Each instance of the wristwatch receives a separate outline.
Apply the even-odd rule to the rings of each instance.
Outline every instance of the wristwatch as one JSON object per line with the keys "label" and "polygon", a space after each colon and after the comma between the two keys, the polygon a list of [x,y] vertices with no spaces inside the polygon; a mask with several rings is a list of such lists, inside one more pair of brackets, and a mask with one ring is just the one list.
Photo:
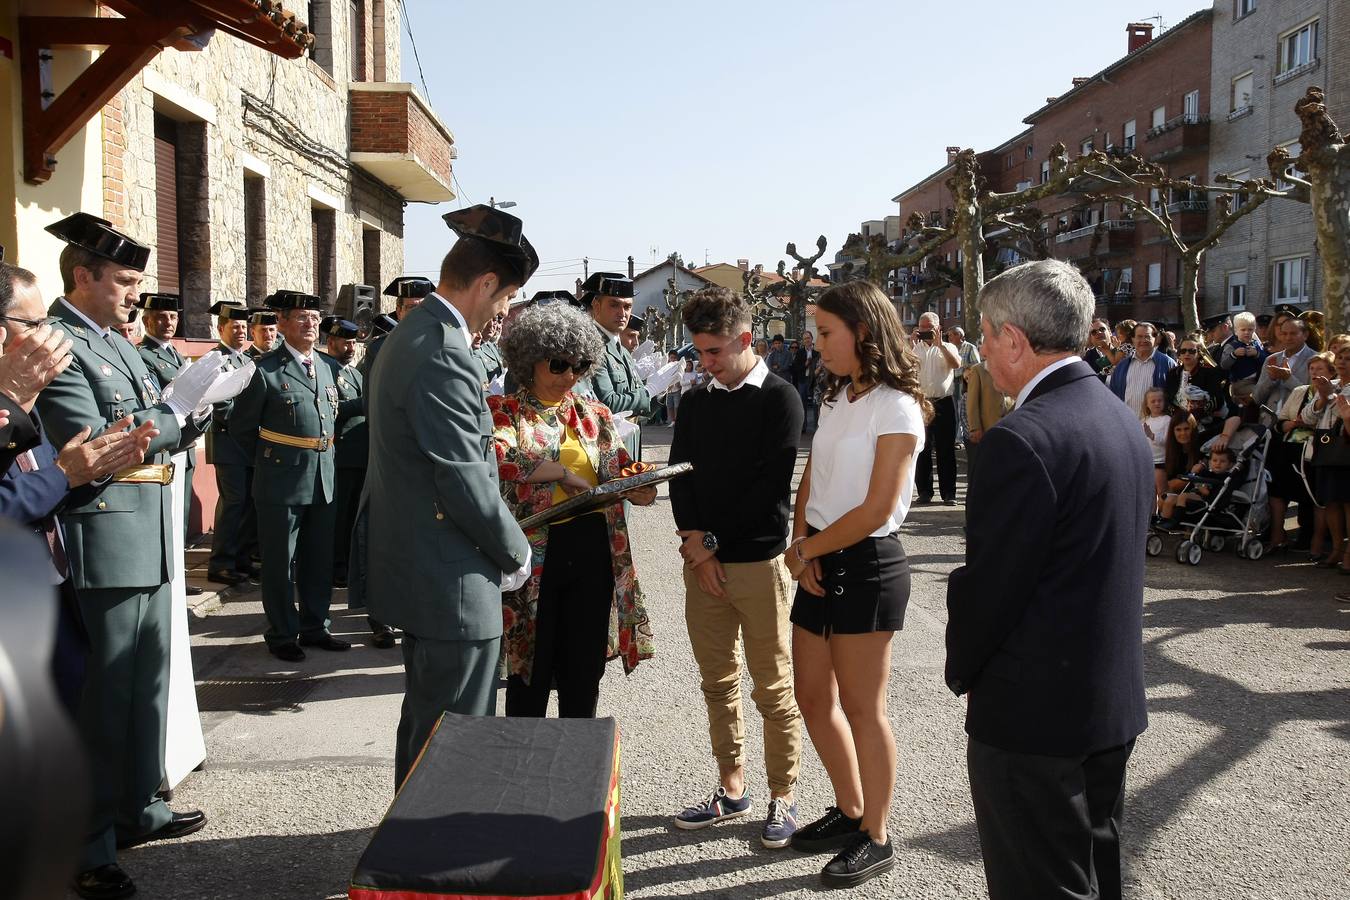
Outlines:
{"label": "wristwatch", "polygon": [[702,546],[707,550],[714,553],[718,549],[719,543],[717,537],[711,532],[705,532],[702,541]]}

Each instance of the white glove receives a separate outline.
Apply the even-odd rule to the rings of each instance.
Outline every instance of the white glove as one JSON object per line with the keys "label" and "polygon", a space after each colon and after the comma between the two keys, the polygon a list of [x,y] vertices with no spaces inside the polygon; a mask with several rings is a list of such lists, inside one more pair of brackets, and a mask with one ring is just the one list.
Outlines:
{"label": "white glove", "polygon": [[532,551],[527,547],[525,562],[521,567],[513,573],[503,573],[501,587],[502,592],[511,592],[519,589],[526,583],[531,573]]}
{"label": "white glove", "polygon": [[487,396],[500,396],[504,395],[504,374],[497,376],[490,381],[487,390]]}
{"label": "white glove", "polygon": [[241,369],[221,372],[222,355],[217,351],[213,350],[184,368],[165,388],[161,399],[178,415],[186,416],[193,412],[208,408],[211,404],[229,399],[242,391],[252,377],[255,367],[251,361]]}
{"label": "white glove", "polygon": [[653,396],[658,396],[665,392],[672,384],[678,381],[682,367],[682,363],[678,361],[666,363],[654,372],[645,382],[649,392]]}
{"label": "white glove", "polygon": [[639,430],[639,426],[632,421],[632,411],[626,411],[613,415],[616,434],[621,441],[625,441],[631,435]]}

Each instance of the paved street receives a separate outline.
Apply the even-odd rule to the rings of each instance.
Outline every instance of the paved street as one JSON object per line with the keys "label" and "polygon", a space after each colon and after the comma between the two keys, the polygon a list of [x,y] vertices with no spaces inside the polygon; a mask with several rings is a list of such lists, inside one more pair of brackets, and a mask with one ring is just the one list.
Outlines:
{"label": "paved street", "polygon": [[[1128,897],[1144,898],[1346,897],[1350,843],[1350,609],[1330,599],[1350,581],[1287,556],[1254,563],[1208,552],[1199,567],[1179,566],[1168,551],[1149,563],[1145,639],[1151,723],[1132,758],[1125,844]],[[180,785],[174,806],[206,809],[212,823],[190,839],[127,851],[121,861],[146,898],[317,898],[343,896],[352,866],[392,796],[392,742],[403,683],[399,652],[369,648],[363,619],[339,611],[332,630],[362,643],[345,655],[317,652],[290,671],[263,650],[261,608],[256,593],[244,593],[194,623],[194,653],[209,756],[207,767]],[[614,663],[602,688],[601,714],[616,716],[623,731],[623,846],[626,889],[632,897],[773,897],[814,892],[823,858],[759,848],[757,819],[692,834],[669,828],[670,815],[714,786],[703,704],[682,618],[682,592],[669,505],[663,497],[654,508],[634,511],[635,557],[656,631],[659,655],[626,678]],[[906,627],[895,643],[889,701],[901,757],[891,830],[899,852],[895,872],[854,892],[860,896],[924,898],[980,897],[984,887],[964,768],[963,704],[942,683],[945,575],[962,560],[962,508],[923,507],[906,524],[904,541],[915,576]],[[807,740],[798,795],[803,817],[814,818],[831,800],[823,771]],[[762,772],[758,718],[748,715],[749,772]],[[664,457],[669,431],[648,429],[652,458]],[[757,814],[763,812],[767,789],[761,776],[752,782]],[[275,679],[272,686],[228,684],[238,679]]]}

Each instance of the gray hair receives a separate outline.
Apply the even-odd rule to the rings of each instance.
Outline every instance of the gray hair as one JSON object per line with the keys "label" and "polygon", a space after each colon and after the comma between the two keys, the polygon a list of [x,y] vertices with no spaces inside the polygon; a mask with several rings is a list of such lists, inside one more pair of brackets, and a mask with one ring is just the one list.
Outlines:
{"label": "gray hair", "polygon": [[1038,353],[1065,352],[1081,352],[1085,345],[1095,306],[1095,297],[1089,284],[1076,267],[1058,260],[1038,260],[1017,265],[989,281],[979,293],[980,312],[996,332],[1008,323],[1024,331],[1033,350]]}
{"label": "gray hair", "polygon": [[504,362],[521,386],[528,388],[533,385],[535,365],[540,361],[563,358],[575,361],[588,360],[597,365],[606,349],[593,318],[565,303],[534,304],[513,319],[499,343]]}

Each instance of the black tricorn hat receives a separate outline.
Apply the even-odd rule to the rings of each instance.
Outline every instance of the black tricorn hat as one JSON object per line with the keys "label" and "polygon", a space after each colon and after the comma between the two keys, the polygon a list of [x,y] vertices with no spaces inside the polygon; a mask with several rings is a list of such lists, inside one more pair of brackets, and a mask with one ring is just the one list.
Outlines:
{"label": "black tricorn hat", "polygon": [[374,337],[391,332],[398,325],[397,320],[388,314],[381,314],[372,318],[369,325],[369,337]]}
{"label": "black tricorn hat", "polygon": [[552,290],[550,291],[539,291],[532,295],[528,301],[520,301],[541,305],[558,302],[564,302],[573,305],[577,305],[577,298],[572,292],[565,290]]}
{"label": "black tricorn hat", "polygon": [[319,296],[290,290],[278,290],[264,300],[270,308],[276,310],[323,310],[323,301]]}
{"label": "black tricorn hat", "polygon": [[169,293],[139,293],[139,300],[136,307],[143,310],[155,310],[181,312],[182,308],[181,295]]}
{"label": "black tricorn hat", "polygon": [[1260,314],[1255,317],[1257,324],[1263,327],[1270,325],[1273,320],[1274,316],[1270,314]]}
{"label": "black tricorn hat", "polygon": [[68,243],[110,260],[121,266],[144,272],[150,252],[149,247],[118,231],[107,221],[87,213],[80,212],[47,226],[46,231]]}
{"label": "black tricorn hat", "polygon": [[243,305],[229,301],[218,301],[209,307],[208,312],[218,317],[234,321],[246,321],[249,316],[249,310]]}
{"label": "black tricorn hat", "polygon": [[253,308],[249,309],[250,315],[249,320],[251,325],[277,325],[278,318],[274,310],[263,308]]}
{"label": "black tricorn hat", "polygon": [[1300,317],[1304,311],[1302,308],[1285,303],[1275,305],[1274,310],[1275,314],[1283,314],[1294,317]]}
{"label": "black tricorn hat", "polygon": [[474,238],[488,243],[513,267],[520,278],[519,284],[523,285],[539,266],[538,255],[523,233],[523,224],[520,219],[501,210],[484,204],[480,204],[448,213],[442,216],[449,228],[461,238]]}
{"label": "black tricorn hat", "polygon": [[138,310],[134,308],[129,311],[127,321],[128,324],[135,322],[137,318],[138,314]]}
{"label": "black tricorn hat", "polygon": [[392,281],[383,291],[384,295],[399,298],[423,298],[435,290],[435,284],[427,278],[419,276],[400,276]]}
{"label": "black tricorn hat", "polygon": [[634,294],[634,284],[632,280],[618,273],[596,272],[584,281],[581,288],[580,304],[584,306],[589,305],[596,296],[610,296],[618,298],[632,298]]}
{"label": "black tricorn hat", "polygon": [[350,340],[356,338],[359,334],[359,327],[354,323],[336,316],[327,316],[320,322],[320,330],[326,335]]}
{"label": "black tricorn hat", "polygon": [[640,332],[645,328],[645,320],[639,315],[635,314],[631,315],[625,329]]}
{"label": "black tricorn hat", "polygon": [[1205,330],[1209,330],[1231,321],[1231,315],[1228,313],[1223,313],[1204,318],[1200,323]]}

